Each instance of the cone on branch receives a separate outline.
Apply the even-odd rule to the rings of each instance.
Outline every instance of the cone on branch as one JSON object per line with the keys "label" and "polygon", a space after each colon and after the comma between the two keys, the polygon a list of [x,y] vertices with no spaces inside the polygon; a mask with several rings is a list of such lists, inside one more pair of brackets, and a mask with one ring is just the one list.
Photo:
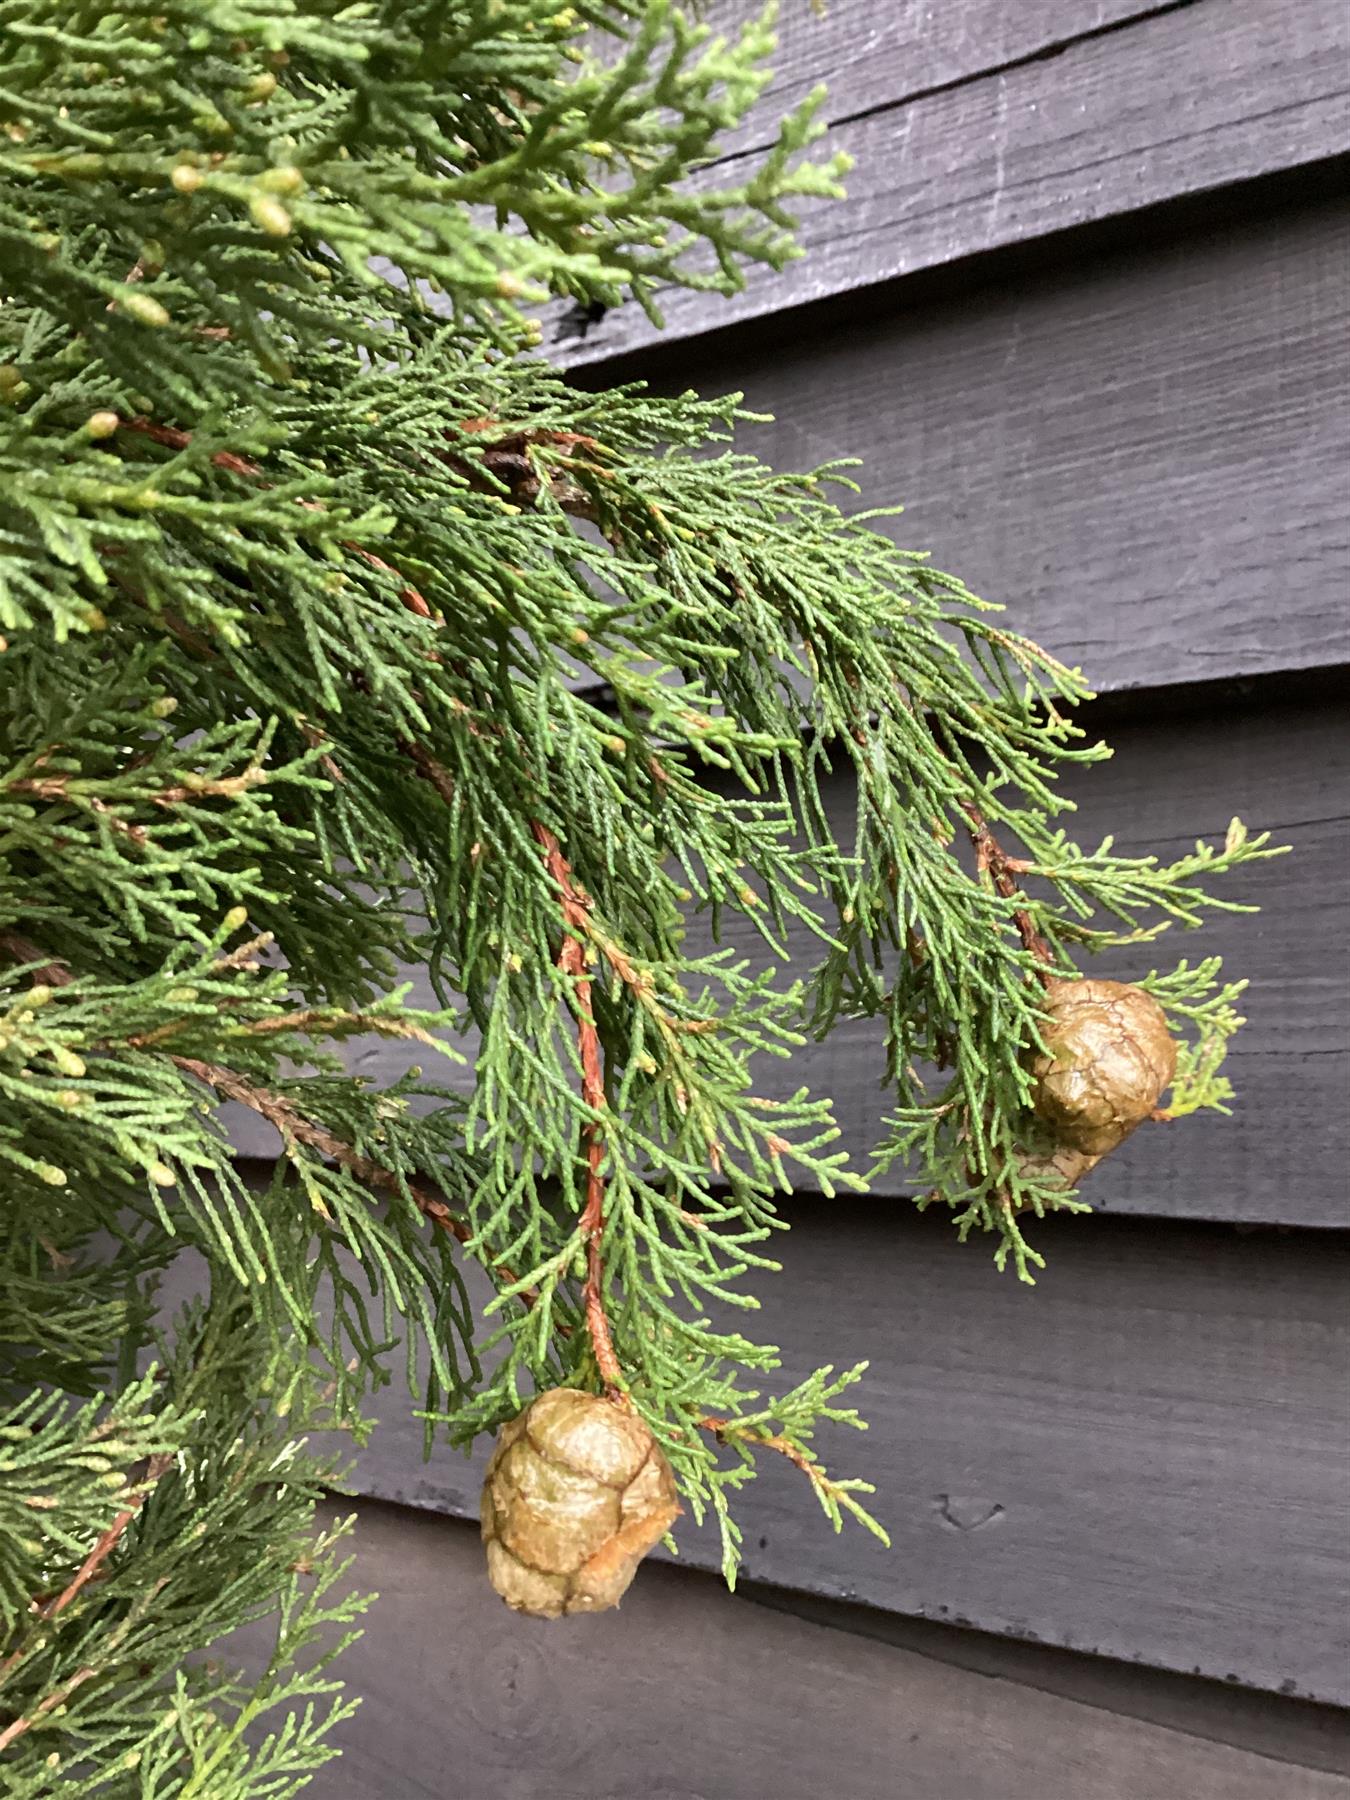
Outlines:
{"label": "cone on branch", "polygon": [[616,1606],[631,1583],[639,1562],[669,1529],[680,1512],[672,1469],[639,1416],[600,1396],[568,1387],[545,1392],[502,1428],[484,1482],[480,1519],[491,1583],[511,1608],[541,1618],[600,1611]]}
{"label": "cone on branch", "polygon": [[1091,1155],[1067,1145],[1055,1145],[1047,1150],[1026,1149],[1018,1151],[1016,1158],[1017,1169],[1024,1183],[1038,1182],[1048,1189],[1068,1191],[1077,1187],[1102,1158],[1098,1155]]}
{"label": "cone on branch", "polygon": [[[673,285],[727,291],[791,253],[795,201],[836,192],[847,158],[811,159],[819,97],[793,109],[754,167],[708,176],[767,81],[768,23],[702,39],[668,1],[381,7],[377,55],[367,8],[203,0],[159,13],[108,0],[93,61],[84,8],[43,0],[4,68],[0,348],[0,1090],[0,1496],[17,1496],[23,1527],[0,1531],[0,1766],[16,1792],[203,1789],[215,1800],[311,1780],[343,1718],[315,1634],[346,1643],[359,1607],[314,1504],[404,1358],[441,1454],[508,1424],[492,1464],[483,1514],[491,1576],[511,1605],[548,1617],[612,1605],[678,1509],[672,1474],[641,1421],[612,1397],[548,1388],[584,1354],[608,1396],[638,1383],[648,1419],[670,1421],[684,1503],[717,1525],[727,1575],[739,1564],[743,1486],[771,1455],[804,1476],[800,1505],[883,1530],[814,1453],[817,1428],[862,1423],[842,1398],[863,1369],[825,1365],[759,1394],[777,1353],[740,1331],[782,1193],[862,1189],[824,1094],[757,1092],[765,1054],[884,1018],[888,1123],[861,1163],[918,1182],[1025,1281],[1039,1263],[1016,1213],[1045,1208],[1146,1110],[1171,1058],[1113,1001],[1102,1028],[1043,1017],[1043,984],[1074,945],[1130,946],[1210,908],[1212,880],[1272,851],[1240,826],[1170,862],[1072,843],[1052,782],[1106,751],[1075,740],[1085,677],[991,616],[964,584],[833,493],[834,478],[760,463],[738,398],[573,385],[539,357],[538,301],[569,296],[590,316]],[[1173,1110],[1222,1107],[1238,989],[1212,956],[1156,975],[1187,1046]],[[369,1034],[469,1060],[470,1086],[368,1074]],[[277,1136],[266,1195],[243,1179],[218,1112],[241,1105]],[[270,1613],[278,1630],[257,1680],[216,1666],[213,1645]],[[182,1256],[204,1264],[204,1301],[163,1320],[154,1296]],[[702,943],[703,919],[730,946],[743,926],[775,944],[776,972]],[[451,46],[444,12],[491,18],[491,35]],[[834,787],[854,783],[862,822],[840,842]],[[1030,1115],[1030,1047],[1060,1026]],[[463,1300],[473,1268],[500,1293],[491,1311]],[[244,1727],[280,1707],[266,1741]],[[446,1005],[407,1003],[425,981]]]}
{"label": "cone on branch", "polygon": [[1155,1108],[1176,1072],[1176,1046],[1162,1008],[1152,996],[1136,986],[1108,980],[1082,979],[1054,982],[1047,991],[1047,1015],[1039,1028],[1043,1046],[1030,1060],[1035,1083],[1033,1108],[1062,1148],[1095,1160],[1120,1144]]}

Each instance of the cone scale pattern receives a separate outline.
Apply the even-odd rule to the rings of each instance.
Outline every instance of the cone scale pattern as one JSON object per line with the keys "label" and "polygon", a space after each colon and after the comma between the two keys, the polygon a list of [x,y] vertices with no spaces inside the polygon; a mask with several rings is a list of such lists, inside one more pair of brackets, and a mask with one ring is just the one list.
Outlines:
{"label": "cone scale pattern", "polygon": [[1053,983],[1047,994],[1047,1016],[1040,1029],[1044,1048],[1032,1058],[1031,1069],[1035,1080],[1034,1111],[1052,1132],[1058,1145],[1095,1159],[1112,1150],[1153,1112],[1176,1071],[1176,1047],[1162,1009],[1150,995],[1134,986],[1108,980],[1086,979]]}
{"label": "cone scale pattern", "polygon": [[501,1429],[482,1489],[481,1525],[491,1583],[509,1607],[544,1619],[605,1610],[618,1604],[644,1556],[668,1530],[680,1512],[672,1470],[642,1420],[603,1397],[563,1387],[544,1393]]}

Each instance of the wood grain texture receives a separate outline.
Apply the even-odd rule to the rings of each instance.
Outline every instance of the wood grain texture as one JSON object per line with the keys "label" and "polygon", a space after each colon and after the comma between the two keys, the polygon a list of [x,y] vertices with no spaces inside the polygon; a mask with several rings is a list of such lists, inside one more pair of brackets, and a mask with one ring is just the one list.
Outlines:
{"label": "wood grain texture", "polygon": [[[675,1570],[645,1569],[618,1614],[551,1625],[511,1616],[486,1586],[476,1532],[369,1504],[360,1510],[356,1579],[382,1591],[362,1638],[338,1666],[364,1706],[335,1736],[343,1755],[317,1777],[324,1800],[419,1800],[635,1800],[814,1800],[833,1794],[852,1800],[1262,1800],[1348,1800],[1346,1778],[1281,1761],[759,1608]],[[256,1665],[268,1647],[257,1632],[242,1642]]]}
{"label": "wood grain texture", "polygon": [[976,592],[1007,605],[1010,622],[1087,672],[1099,691],[1151,688],[1350,661],[1350,528],[1343,489],[1350,442],[1350,208],[1341,200],[1276,213],[909,306],[899,297],[809,333],[787,316],[719,351],[716,341],[648,357],[624,370],[677,390],[744,391],[748,407],[776,415],[776,423],[746,430],[743,446],[779,468],[810,468],[836,457],[862,458],[846,508],[904,505],[904,514],[881,529],[959,573]]}
{"label": "wood grain texture", "polygon": [[[1339,0],[1202,0],[1149,14],[1121,29],[1095,35],[913,98],[864,105],[828,130],[822,148],[847,151],[855,160],[847,200],[804,207],[799,239],[806,254],[781,273],[752,269],[741,292],[727,298],[674,290],[659,296],[667,334],[682,338],[1081,225],[1330,157],[1346,148],[1345,109],[1350,83],[1350,18]],[[658,333],[630,302],[578,338],[570,314],[551,315],[551,346],[575,367],[651,344]],[[879,69],[863,92],[903,91],[903,77],[879,78]],[[905,55],[904,46],[877,41],[875,62]],[[704,180],[742,173],[736,159],[710,168]],[[1068,32],[1081,10],[1068,8]]]}
{"label": "wood grain texture", "polygon": [[[1080,803],[1070,826],[1088,844],[1113,831],[1124,852],[1181,856],[1200,838],[1219,840],[1234,812],[1292,846],[1292,855],[1244,871],[1215,890],[1263,908],[1257,916],[1221,914],[1200,934],[1173,932],[1158,945],[1100,960],[1101,972],[1129,977],[1182,957],[1217,952],[1252,984],[1244,1006],[1249,1023],[1237,1040],[1230,1067],[1239,1098],[1232,1118],[1209,1114],[1139,1132],[1093,1174],[1084,1191],[1099,1211],[1319,1226],[1350,1225],[1345,1176],[1350,1144],[1345,1097],[1350,1058],[1345,976],[1350,963],[1350,916],[1342,901],[1345,829],[1350,813],[1350,742],[1339,706],[1303,704],[1115,724],[1113,761],[1074,773],[1065,790]],[[877,1083],[884,1064],[881,1029],[870,1021],[841,1026],[824,1044],[807,1044],[788,1061],[760,1058],[757,1084],[768,1097],[782,1097],[804,1084],[833,1097],[847,1147],[860,1168],[881,1138],[890,1100]],[[426,1055],[415,1047],[375,1038],[348,1047],[353,1068],[382,1082]],[[277,1138],[256,1116],[234,1109],[232,1137],[241,1154],[275,1155]],[[832,821],[845,844],[852,831],[852,788],[840,777],[828,794]],[[724,938],[761,965],[770,960],[741,920],[729,915]],[[897,1168],[878,1182],[882,1195],[913,1191],[913,1179]],[[817,946],[799,931],[787,940],[794,954],[812,960]],[[416,996],[434,1004],[423,976],[415,976]],[[455,1068],[448,1078],[468,1082],[470,1071]],[[696,924],[690,948],[701,947]]]}
{"label": "wood grain texture", "polygon": [[[1120,1661],[1006,1638],[742,1579],[735,1592],[761,1606],[996,1677],[1293,1764],[1350,1777],[1350,1712],[1343,1708]],[[717,1582],[717,1576],[692,1577]]]}
{"label": "wood grain texture", "polygon": [[[1106,1219],[1047,1221],[1036,1234],[1049,1263],[1035,1292],[995,1273],[980,1245],[958,1246],[946,1223],[887,1201],[797,1205],[779,1251],[784,1272],[759,1284],[764,1313],[749,1322],[755,1336],[782,1346],[784,1362],[772,1385],[783,1388],[823,1361],[872,1360],[860,1397],[869,1433],[827,1432],[819,1448],[831,1467],[871,1478],[894,1547],[888,1551],[857,1529],[831,1534],[797,1471],[772,1458],[739,1505],[751,1578],[872,1607],[1343,1705],[1350,1703],[1350,1611],[1344,1543],[1350,1449],[1345,1391],[1350,1321],[1344,1301],[1350,1254],[1346,1241]],[[475,1516],[487,1445],[470,1462],[441,1449],[425,1464],[411,1401],[392,1393],[380,1408],[381,1425],[356,1467],[360,1492],[439,1512]],[[682,1562],[715,1567],[716,1539],[685,1520],[676,1529]]]}
{"label": "wood grain texture", "polygon": [[[903,103],[935,89],[983,78],[1166,9],[1173,0],[1026,0],[1012,8],[997,0],[964,0],[960,6],[933,7],[924,0],[834,0],[818,9],[807,0],[789,0],[779,8],[771,84],[742,127],[719,141],[725,159],[774,142],[782,117],[820,84],[827,90],[821,117],[833,125]],[[761,10],[754,0],[709,0],[701,16],[713,32],[730,35]]]}

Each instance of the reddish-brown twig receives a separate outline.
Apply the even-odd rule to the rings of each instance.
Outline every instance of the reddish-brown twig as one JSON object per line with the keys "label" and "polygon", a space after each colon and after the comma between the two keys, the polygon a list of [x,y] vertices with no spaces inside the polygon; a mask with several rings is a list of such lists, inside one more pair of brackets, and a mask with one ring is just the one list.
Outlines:
{"label": "reddish-brown twig", "polygon": [[[969,822],[969,833],[976,852],[977,866],[980,872],[989,874],[997,892],[1005,899],[1014,899],[1021,890],[1015,876],[1026,872],[1030,865],[1021,859],[1010,856],[1002,847],[973,801],[961,801],[961,807]],[[1047,942],[1036,929],[1029,912],[1025,908],[1016,907],[1012,915],[1024,948],[1044,966],[1037,970],[1038,978],[1047,984],[1052,978],[1053,955]]]}
{"label": "reddish-brown twig", "polygon": [[77,1689],[97,1673],[93,1668],[83,1667],[59,1688],[44,1698],[31,1714],[16,1718],[0,1734],[0,1753],[25,1733],[47,1713],[66,1703]]}
{"label": "reddish-brown twig", "polygon": [[[13,1720],[0,1735],[0,1752],[7,1748],[48,1714],[64,1706],[78,1689],[101,1672],[97,1664],[85,1663],[55,1689],[46,1695],[32,1711]],[[162,1575],[137,1599],[105,1641],[100,1653],[105,1666],[132,1630],[150,1611],[169,1578]]]}
{"label": "reddish-brown twig", "polygon": [[[403,1177],[362,1155],[330,1130],[306,1118],[287,1097],[253,1083],[228,1068],[197,1058],[175,1055],[170,1059],[180,1068],[224,1097],[242,1104],[272,1124],[283,1137],[318,1150],[369,1186],[387,1192],[408,1192],[422,1213],[441,1229],[463,1244],[472,1236],[471,1228],[428,1186],[412,1178]],[[508,1280],[515,1279],[503,1268]]]}
{"label": "reddish-brown twig", "polygon": [[[564,928],[557,956],[557,967],[572,980],[579,1052],[582,1068],[582,1098],[596,1113],[603,1113],[606,1107],[602,1049],[593,1011],[592,982],[586,971],[584,942],[591,900],[576,883],[556,835],[538,820],[531,820],[531,832],[544,851],[546,867],[560,889]],[[616,1399],[622,1394],[622,1370],[614,1347],[604,1303],[604,1270],[602,1244],[605,1221],[605,1186],[602,1171],[604,1152],[603,1132],[599,1120],[591,1120],[584,1128],[587,1168],[586,1201],[578,1224],[586,1246],[586,1275],[583,1287],[584,1311],[599,1373],[609,1396]]]}
{"label": "reddish-brown twig", "polygon": [[[281,1136],[316,1149],[352,1173],[366,1185],[387,1192],[401,1192],[405,1185],[421,1212],[439,1228],[463,1244],[472,1236],[471,1228],[429,1186],[414,1179],[404,1179],[362,1155],[335,1134],[303,1116],[289,1098],[251,1082],[233,1070],[199,1058],[175,1055],[170,1059],[184,1071],[223,1096],[247,1107],[272,1124]],[[73,980],[70,971],[21,934],[13,930],[0,932],[0,954],[15,962],[40,964],[35,974],[45,986],[66,986]],[[516,1280],[512,1271],[498,1265],[508,1281]]]}
{"label": "reddish-brown twig", "polygon": [[73,979],[71,972],[62,961],[50,958],[46,952],[21,933],[13,929],[0,932],[0,954],[10,961],[19,965],[36,964],[31,979],[37,984],[48,987],[62,987],[70,984]]}
{"label": "reddish-brown twig", "polygon": [[696,1427],[709,1433],[722,1443],[733,1437],[783,1456],[814,1482],[824,1477],[824,1471],[810,1456],[783,1435],[756,1432],[738,1432],[735,1421],[707,1414],[693,1421]]}
{"label": "reddish-brown twig", "polygon": [[[148,418],[139,416],[120,420],[122,428],[137,432],[166,447],[183,450],[190,446],[193,437],[190,432],[158,423]],[[262,472],[258,465],[235,452],[222,450],[211,454],[212,463],[227,471],[248,477],[258,477]]]}
{"label": "reddish-brown twig", "polygon": [[[1014,876],[1028,872],[1029,864],[1008,854],[996,838],[974,800],[962,799],[959,804],[968,821],[968,832],[976,852],[977,868],[981,874],[988,873],[997,892],[1005,899],[1014,899],[1021,890]],[[1054,961],[1053,953],[1045,939],[1037,930],[1027,908],[1014,908],[1012,916],[1024,947],[1041,966],[1036,972],[1038,979],[1048,986]],[[944,734],[950,746],[950,736],[930,716],[928,723],[939,750],[944,750]],[[906,709],[917,718],[923,716],[910,701],[905,700]]]}
{"label": "reddish-brown twig", "polygon": [[[591,982],[585,971],[583,939],[589,902],[572,881],[570,868],[554,835],[538,821],[530,825],[563,896],[564,932],[557,965],[574,979],[585,1101],[599,1110],[605,1106],[602,1055],[591,1002]],[[612,1395],[621,1391],[621,1373],[604,1310],[601,1247],[604,1223],[603,1136],[597,1124],[587,1125],[587,1197],[580,1224],[587,1246],[587,1274],[583,1292],[587,1320],[601,1378]],[[231,1071],[199,1062],[190,1070],[221,1092],[252,1108],[282,1129],[282,1119],[295,1138],[321,1150],[366,1181],[387,1189],[398,1186],[397,1179],[303,1117],[283,1097],[250,1085]],[[583,434],[542,431],[510,433],[480,449],[481,466],[508,486],[518,504],[533,505],[542,485],[528,458],[529,445],[544,441],[564,450],[598,448]],[[448,803],[453,797],[451,777],[423,746],[408,741],[400,745],[420,773]],[[141,417],[121,420],[122,425],[172,449],[187,449],[193,434]],[[437,1198],[409,1183],[419,1208],[463,1242],[472,1234]],[[213,452],[212,463],[234,474],[257,479],[263,472],[259,466],[234,452]],[[593,515],[586,495],[569,482],[555,486],[555,493],[566,509],[587,518]],[[403,604],[417,616],[433,620],[437,615],[417,587],[405,582],[399,593]],[[344,541],[344,546],[372,567],[403,582],[401,571],[361,545]],[[499,428],[497,420],[466,420],[463,431],[485,435]],[[308,510],[320,510],[320,503],[302,500],[298,503]],[[195,1059],[173,1058],[187,1070]],[[498,1265],[508,1280],[515,1280],[509,1269]],[[529,1305],[535,1296],[527,1292],[521,1298]],[[461,458],[448,458],[463,470]]]}
{"label": "reddish-brown twig", "polygon": [[95,1576],[103,1563],[112,1552],[140,1510],[149,1492],[172,1464],[173,1458],[166,1452],[149,1457],[144,1477],[138,1485],[138,1490],[101,1535],[69,1583],[54,1600],[41,1609],[44,1617],[54,1617],[64,1611]]}
{"label": "reddish-brown twig", "polygon": [[[102,1565],[112,1553],[139,1512],[148,1494],[172,1464],[172,1455],[160,1453],[149,1458],[144,1474],[127,1504],[114,1518],[97,1540],[75,1574],[57,1596],[33,1608],[38,1619],[44,1621],[55,1618],[69,1607],[86,1587],[98,1577]],[[57,1699],[50,1698],[39,1706],[33,1714],[16,1718],[0,1734],[1,1752],[29,1729],[42,1714],[67,1696],[86,1677],[77,1675],[76,1680],[65,1685]],[[0,1683],[25,1656],[27,1646],[22,1646],[0,1662]]]}
{"label": "reddish-brown twig", "polygon": [[[191,432],[162,424],[145,417],[137,416],[120,420],[121,427],[138,433],[166,447],[181,450],[188,449],[194,438]],[[225,471],[249,478],[260,478],[263,472],[260,466],[235,452],[223,450],[212,454],[210,461]],[[343,547],[361,557],[369,566],[402,579],[398,571],[374,553],[353,542],[345,541]],[[418,589],[407,583],[399,594],[405,605],[420,616],[432,618],[432,610]],[[308,511],[322,511],[320,502],[303,500],[298,503]]]}

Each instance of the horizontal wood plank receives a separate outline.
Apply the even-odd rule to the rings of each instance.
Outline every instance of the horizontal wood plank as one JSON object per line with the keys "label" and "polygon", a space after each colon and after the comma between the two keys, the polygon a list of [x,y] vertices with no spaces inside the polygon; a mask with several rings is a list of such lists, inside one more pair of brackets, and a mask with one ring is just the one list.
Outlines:
{"label": "horizontal wood plank", "polygon": [[[1232,1117],[1211,1113],[1140,1132],[1094,1172],[1083,1193],[1099,1211],[1328,1226],[1350,1226],[1345,1170],[1350,1160],[1350,1121],[1344,1101],[1350,1069],[1350,1020],[1346,1012],[1350,916],[1339,895],[1350,802],[1350,742],[1339,707],[1291,707],[1121,724],[1110,733],[1116,752],[1110,763],[1072,772],[1063,787],[1079,808],[1067,823],[1087,846],[1112,833],[1122,854],[1181,858],[1201,839],[1218,842],[1234,813],[1291,847],[1289,854],[1211,884],[1216,895],[1261,907],[1258,915],[1219,913],[1198,933],[1172,928],[1157,944],[1116,951],[1089,964],[1093,972],[1125,979],[1188,958],[1220,953],[1229,972],[1251,981],[1242,1006],[1248,1022],[1234,1042],[1229,1073],[1238,1093]],[[832,1096],[852,1160],[862,1168],[882,1136],[891,1100],[878,1081],[885,1062],[880,1024],[859,1020],[784,1060],[762,1059],[757,1080],[767,1097],[785,1098],[803,1084]],[[771,960],[741,915],[727,915],[723,938],[759,965]],[[840,777],[828,795],[839,841],[849,843],[853,822],[852,785]],[[897,1168],[879,1178],[876,1192],[913,1193],[919,1172]],[[789,948],[805,959],[816,953],[805,931],[789,935]]]}
{"label": "horizontal wood plank", "polygon": [[1343,1708],[1149,1667],[947,1625],[743,1580],[735,1590],[757,1604],[1017,1683],[1301,1766],[1350,1777],[1350,1712]]}
{"label": "horizontal wood plank", "polygon": [[779,468],[811,468],[834,458],[862,458],[846,507],[906,507],[880,528],[1007,606],[1010,622],[1085,671],[1099,691],[1121,691],[1324,666],[1350,660],[1350,540],[1343,487],[1350,454],[1350,206],[1336,200],[1119,252],[912,306],[899,299],[809,332],[789,317],[767,322],[755,339],[654,353],[626,369],[675,390],[737,391],[775,423],[744,430],[743,446]]}
{"label": "horizontal wood plank", "polygon": [[[1121,29],[1079,38],[1052,54],[1029,53],[989,73],[907,98],[841,103],[847,113],[827,132],[823,149],[847,151],[855,160],[846,201],[806,205],[799,236],[806,254],[780,273],[754,268],[741,292],[727,298],[674,289],[659,296],[667,335],[684,338],[1080,225],[1331,157],[1346,148],[1345,112],[1350,83],[1350,16],[1337,0],[1203,0],[1150,13]],[[548,343],[575,367],[651,344],[658,333],[631,301],[579,336],[571,311],[550,314]],[[904,26],[878,44],[874,78],[863,85],[864,97],[902,85],[883,72],[904,50]],[[736,157],[708,169],[703,180],[739,179],[743,167]],[[869,61],[870,41],[853,22],[859,60]],[[1065,34],[1071,33],[1082,9],[1067,8]],[[1034,47],[1035,26],[1018,41]]]}
{"label": "horizontal wood plank", "polygon": [[[1127,977],[1213,951],[1252,983],[1243,1005],[1249,1022],[1235,1042],[1230,1069],[1238,1094],[1233,1117],[1209,1114],[1141,1131],[1096,1170],[1083,1191],[1099,1211],[1318,1226],[1350,1225],[1344,1170],[1350,1160],[1350,1124],[1344,1102],[1350,1065],[1345,979],[1350,960],[1350,917],[1341,899],[1346,821],[1350,818],[1350,743],[1338,705],[1307,703],[1116,723],[1109,732],[1117,753],[1110,762],[1074,772],[1065,789],[1080,805],[1070,827],[1089,845],[1113,831],[1123,852],[1183,856],[1198,838],[1219,841],[1233,813],[1292,846],[1292,853],[1214,884],[1216,893],[1262,907],[1258,916],[1220,914],[1199,934],[1172,930],[1158,944],[1100,959],[1100,972]],[[831,1096],[855,1167],[866,1168],[891,1104],[879,1081],[884,1065],[881,1029],[875,1022],[849,1022],[822,1044],[807,1044],[788,1061],[760,1058],[756,1086],[769,1097],[784,1097],[803,1084]],[[348,1046],[352,1067],[382,1083],[426,1054],[415,1046],[373,1038]],[[240,1153],[273,1156],[278,1140],[256,1116],[232,1109],[232,1137]],[[840,776],[827,796],[837,835],[846,844],[852,835],[852,786]],[[771,960],[740,917],[727,915],[724,938],[761,965]],[[895,1169],[878,1181],[881,1195],[913,1192],[917,1172]],[[788,937],[790,951],[809,962],[819,954],[815,943],[799,931]],[[433,1005],[424,975],[413,974],[418,996]],[[472,1071],[454,1068],[448,1078],[468,1083]],[[689,945],[701,948],[697,921]]]}
{"label": "horizontal wood plank", "polygon": [[[456,1795],[456,1800],[725,1800],[815,1800],[831,1794],[854,1800],[1088,1800],[1348,1800],[1350,1781],[1319,1772],[762,1609],[673,1570],[646,1569],[617,1614],[550,1625],[513,1617],[486,1587],[476,1534],[462,1526],[366,1504],[358,1520],[356,1581],[381,1591],[362,1638],[336,1667],[365,1704],[335,1735],[343,1755],[317,1778],[325,1800]],[[257,1630],[241,1639],[251,1665],[260,1667],[271,1647]]]}
{"label": "horizontal wood plank", "polygon": [[[759,1284],[765,1310],[750,1322],[756,1336],[781,1344],[785,1363],[772,1385],[783,1388],[822,1361],[872,1360],[860,1399],[870,1433],[826,1432],[819,1449],[832,1467],[876,1482],[876,1509],[893,1536],[890,1552],[856,1528],[832,1535],[799,1474],[773,1457],[739,1504],[751,1578],[895,1612],[1344,1705],[1350,1702],[1350,1607],[1344,1549],[1347,1425],[1344,1378],[1350,1339],[1344,1296],[1350,1257],[1345,1241],[1100,1219],[1047,1221],[1036,1235],[1050,1262],[1034,1292],[995,1272],[980,1245],[959,1246],[944,1223],[890,1202],[797,1206],[780,1250],[784,1272]],[[470,1462],[441,1449],[425,1464],[411,1401],[391,1393],[355,1475],[360,1492],[430,1510],[474,1517],[487,1445]],[[683,1562],[715,1567],[715,1536],[684,1519],[676,1530]]]}
{"label": "horizontal wood plank", "polygon": [[[782,117],[821,84],[826,90],[821,118],[834,125],[901,104],[923,94],[1007,71],[1013,65],[1062,51],[1082,38],[1095,37],[1167,9],[1175,0],[1025,0],[1011,8],[1001,0],[964,0],[960,6],[934,7],[908,3],[876,4],[876,0],[835,0],[818,7],[805,0],[785,0],[776,16],[777,46],[769,62],[773,79],[744,125],[718,142],[721,160],[773,143]],[[712,32],[730,36],[762,10],[757,0],[709,0],[700,15]]]}

